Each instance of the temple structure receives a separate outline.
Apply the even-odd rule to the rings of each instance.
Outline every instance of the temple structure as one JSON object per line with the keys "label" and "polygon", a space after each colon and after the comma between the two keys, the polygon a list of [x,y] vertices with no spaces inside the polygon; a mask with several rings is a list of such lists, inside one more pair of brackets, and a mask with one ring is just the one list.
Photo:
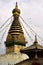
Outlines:
{"label": "temple structure", "polygon": [[[19,20],[20,13],[20,9],[18,9],[18,6],[16,1],[16,5],[12,12],[13,16],[13,21],[8,33],[8,35],[5,42],[6,48],[6,54],[2,55],[0,55],[0,65],[43,65],[43,46],[41,46],[38,42],[36,35],[35,36],[35,40],[33,44],[31,46],[27,47],[25,46],[27,41],[25,39],[23,31]],[[14,53],[17,52],[19,53]]]}
{"label": "temple structure", "polygon": [[28,59],[28,56],[26,54],[20,53],[20,49],[27,47],[25,46],[26,44],[26,42],[23,31],[19,20],[20,13],[20,9],[19,11],[17,3],[16,1],[16,5],[12,12],[13,14],[13,20],[10,28],[5,42],[6,48],[6,54],[2,55],[0,55],[0,65],[14,65],[18,63],[27,59]]}
{"label": "temple structure", "polygon": [[[36,35],[35,34],[35,39],[34,43],[30,46],[24,49],[20,49],[22,50],[19,52],[27,54],[29,57],[29,59],[24,61],[24,62],[23,61],[24,65],[43,65],[43,46],[42,46],[38,43]],[[20,64],[20,65],[23,65],[21,64],[19,62],[19,64],[18,65]],[[24,63],[26,63],[27,61],[27,64]],[[22,63],[22,62],[21,61],[21,63]]]}
{"label": "temple structure", "polygon": [[[8,34],[5,44],[6,45],[6,53],[13,52],[15,51],[15,46],[16,46],[16,50],[18,51],[18,50],[20,50],[21,48],[24,48],[25,45],[26,43],[25,38],[24,38],[24,34],[20,23],[20,21],[19,22],[20,10],[18,9],[18,6],[16,1],[16,5],[12,12],[13,13],[13,16],[14,18],[13,18],[13,21],[9,31]],[[17,45],[19,45],[17,46]],[[18,47],[18,48],[17,48]]]}

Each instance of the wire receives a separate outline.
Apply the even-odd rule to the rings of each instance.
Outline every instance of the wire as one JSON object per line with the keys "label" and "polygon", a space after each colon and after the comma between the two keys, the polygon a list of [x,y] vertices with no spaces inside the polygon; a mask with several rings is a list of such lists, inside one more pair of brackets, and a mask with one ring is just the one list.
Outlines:
{"label": "wire", "polygon": [[22,25],[24,29],[29,37],[32,42],[33,40],[31,36],[30,36],[26,29],[22,23],[23,22],[20,22]]}
{"label": "wire", "polygon": [[[43,39],[31,28],[24,20],[21,16],[20,17],[23,21],[34,33],[36,35],[43,41]],[[32,33],[32,32],[31,31],[31,33]]]}
{"label": "wire", "polygon": [[1,27],[0,28],[0,29],[4,27],[3,26],[9,21],[10,18],[11,20],[12,16],[6,20],[4,24],[3,23]]}
{"label": "wire", "polygon": [[11,22],[12,24],[12,20],[0,31],[1,33],[7,26],[8,28],[8,24],[9,26]]}
{"label": "wire", "polygon": [[7,29],[6,28],[2,36],[1,41],[2,42],[3,37],[6,32]]}
{"label": "wire", "polygon": [[26,25],[30,28],[31,33],[34,35],[32,30],[30,26],[26,23],[22,17],[20,15],[20,17],[25,24]]}
{"label": "wire", "polygon": [[1,41],[1,43],[4,36],[4,34],[5,34],[7,29],[12,22],[12,20],[6,27],[6,28],[2,36]]}

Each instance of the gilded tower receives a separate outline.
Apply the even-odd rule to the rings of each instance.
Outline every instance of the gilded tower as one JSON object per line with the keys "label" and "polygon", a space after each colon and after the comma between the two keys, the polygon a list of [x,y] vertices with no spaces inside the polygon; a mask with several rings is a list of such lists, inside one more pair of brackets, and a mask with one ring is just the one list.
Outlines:
{"label": "gilded tower", "polygon": [[19,20],[20,13],[20,9],[18,9],[18,6],[16,1],[16,5],[12,12],[13,16],[13,21],[8,33],[8,35],[5,43],[6,47],[6,51],[7,53],[10,52],[14,52],[15,46],[16,45],[18,45],[21,49],[21,45],[23,47],[26,43],[24,36],[24,34]]}

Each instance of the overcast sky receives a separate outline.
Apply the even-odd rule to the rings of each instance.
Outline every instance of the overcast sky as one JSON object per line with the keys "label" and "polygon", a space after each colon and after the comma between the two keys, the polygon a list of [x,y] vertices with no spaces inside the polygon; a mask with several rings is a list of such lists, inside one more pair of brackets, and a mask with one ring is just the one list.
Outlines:
{"label": "overcast sky", "polygon": [[[21,11],[21,14],[20,14],[24,19],[26,22],[27,23],[31,25],[37,34],[39,34],[43,40],[43,0],[0,0],[0,27],[10,16],[11,18],[13,8],[15,8],[15,3],[18,2],[18,6]],[[5,47],[4,44],[2,44],[0,46],[0,55],[2,52],[5,53],[4,51]],[[3,33],[2,31],[0,34],[0,40]],[[3,45],[3,47],[1,46]],[[1,30],[1,29],[0,28],[0,30]],[[3,40],[3,42],[4,42],[4,41]],[[43,46],[43,43],[42,44]]]}

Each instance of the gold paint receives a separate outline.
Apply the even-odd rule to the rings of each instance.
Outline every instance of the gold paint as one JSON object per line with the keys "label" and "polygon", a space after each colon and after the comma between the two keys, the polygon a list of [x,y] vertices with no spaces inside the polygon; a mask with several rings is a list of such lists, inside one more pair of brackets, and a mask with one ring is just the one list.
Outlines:
{"label": "gold paint", "polygon": [[18,15],[20,14],[18,12],[14,12],[16,13],[13,13],[14,16],[15,14]]}

